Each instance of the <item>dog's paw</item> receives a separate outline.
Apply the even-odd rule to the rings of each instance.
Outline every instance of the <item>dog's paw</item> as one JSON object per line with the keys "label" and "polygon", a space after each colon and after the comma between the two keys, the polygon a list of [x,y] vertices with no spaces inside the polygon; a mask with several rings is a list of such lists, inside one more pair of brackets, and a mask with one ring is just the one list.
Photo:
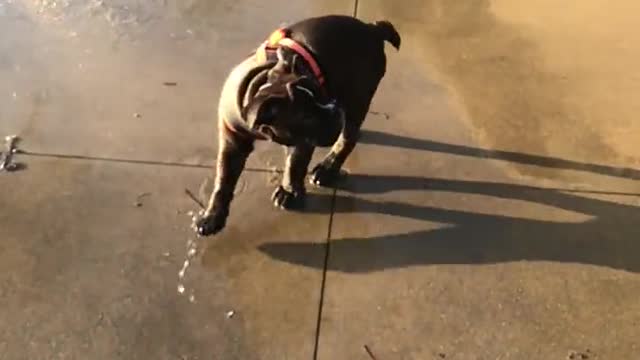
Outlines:
{"label": "dog's paw", "polygon": [[225,227],[226,223],[227,216],[224,212],[220,211],[215,211],[211,214],[205,215],[199,219],[195,223],[195,227],[196,233],[200,236],[208,236],[213,235],[221,231]]}
{"label": "dog's paw", "polygon": [[290,210],[298,210],[303,208],[305,203],[305,199],[306,195],[304,191],[290,191],[286,190],[283,186],[278,186],[275,190],[272,195],[272,201],[274,206],[281,209]]}
{"label": "dog's paw", "polygon": [[315,166],[312,171],[309,180],[311,184],[318,186],[329,187],[335,185],[341,176],[340,170],[332,167],[328,165],[323,162]]}

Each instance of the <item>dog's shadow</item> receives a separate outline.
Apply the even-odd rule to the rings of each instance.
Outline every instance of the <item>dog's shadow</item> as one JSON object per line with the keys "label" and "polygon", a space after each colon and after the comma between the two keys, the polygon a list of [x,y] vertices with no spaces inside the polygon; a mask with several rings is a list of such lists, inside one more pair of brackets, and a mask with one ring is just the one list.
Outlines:
{"label": "dog's shadow", "polygon": [[[442,264],[487,264],[515,261],[547,261],[593,265],[640,273],[640,257],[636,256],[640,248],[640,207],[603,200],[573,192],[504,183],[439,179],[398,176],[355,175],[349,176],[341,187],[344,191],[358,194],[379,193],[396,190],[445,191],[466,194],[475,194],[537,203],[590,216],[585,222],[557,222],[499,215],[482,214],[461,210],[452,210],[394,202],[376,202],[347,195],[338,195],[335,201],[334,213],[363,212],[376,213],[448,224],[438,229],[369,238],[331,239],[329,270],[357,273],[419,265]],[[499,152],[375,133],[362,142],[374,140],[382,144],[461,154],[485,158],[492,157],[505,160],[586,171],[635,179],[640,178],[638,170],[618,168],[531,155]],[[319,267],[318,263],[309,261],[317,251],[324,251],[325,244],[297,242],[264,243],[259,249],[275,259],[304,266]],[[640,194],[626,194],[635,200],[640,198]]]}

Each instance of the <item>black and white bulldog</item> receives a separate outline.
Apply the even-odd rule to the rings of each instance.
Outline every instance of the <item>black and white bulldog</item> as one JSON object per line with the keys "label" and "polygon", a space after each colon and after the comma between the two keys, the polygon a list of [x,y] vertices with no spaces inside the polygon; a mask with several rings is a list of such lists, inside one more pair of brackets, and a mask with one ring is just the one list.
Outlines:
{"label": "black and white bulldog", "polygon": [[315,147],[333,147],[326,157],[312,169],[310,180],[316,186],[331,186],[339,176],[341,167],[357,143],[361,126],[369,110],[369,106],[386,71],[385,40],[399,50],[401,37],[389,21],[367,23],[350,16],[328,15],[306,19],[276,31],[253,53],[231,71],[223,87],[219,103],[218,118],[219,145],[214,189],[203,215],[196,222],[196,232],[203,237],[222,231],[225,226],[236,185],[256,140],[272,141],[288,148],[283,183],[273,192],[272,199],[275,206],[285,209],[299,209],[304,206],[306,174]]}

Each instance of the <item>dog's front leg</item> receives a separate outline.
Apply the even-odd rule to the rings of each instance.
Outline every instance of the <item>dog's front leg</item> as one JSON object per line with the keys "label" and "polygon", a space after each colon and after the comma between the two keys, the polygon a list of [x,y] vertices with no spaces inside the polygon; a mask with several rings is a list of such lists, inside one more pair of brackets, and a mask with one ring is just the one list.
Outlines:
{"label": "dog's front leg", "polygon": [[240,176],[245,166],[246,161],[249,155],[253,150],[253,139],[241,136],[236,133],[231,131],[220,121],[220,127],[219,146],[217,164],[214,188],[206,209],[202,217],[196,223],[196,230],[199,235],[204,236],[216,234],[224,228],[229,214],[230,204],[233,199],[236,186]]}
{"label": "dog's front leg", "polygon": [[313,168],[310,180],[311,183],[318,186],[333,186],[339,177],[342,166],[357,144],[360,134],[360,126],[361,122],[350,126],[346,125],[335,144],[333,145],[331,150],[322,161]]}
{"label": "dog's front leg", "polygon": [[308,144],[303,144],[292,148],[287,148],[287,159],[282,184],[273,192],[272,199],[274,206],[284,209],[300,209],[304,207],[306,193],[305,186],[305,179],[310,161],[314,151],[314,147]]}

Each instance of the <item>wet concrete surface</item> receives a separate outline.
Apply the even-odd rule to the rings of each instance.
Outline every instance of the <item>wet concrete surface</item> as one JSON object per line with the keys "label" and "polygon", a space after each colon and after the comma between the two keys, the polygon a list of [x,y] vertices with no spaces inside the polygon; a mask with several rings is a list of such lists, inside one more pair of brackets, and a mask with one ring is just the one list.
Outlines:
{"label": "wet concrete surface", "polygon": [[[1,8],[5,19],[0,26],[0,74],[5,81],[0,86],[0,97],[9,106],[2,106],[0,133],[17,133],[29,141],[24,145],[31,152],[210,165],[215,155],[211,148],[217,140],[214,124],[220,85],[232,66],[256,48],[274,28],[281,24],[318,13],[349,13],[354,8],[352,4],[337,2],[318,3],[313,1],[290,2],[230,1],[102,1],[4,1]],[[257,164],[263,164],[273,157],[273,153],[267,157],[253,156]],[[174,82],[176,86],[165,86],[165,82]],[[279,10],[267,16],[273,7]]]}
{"label": "wet concrete surface", "polygon": [[[188,267],[182,282],[186,290],[178,293],[178,272],[186,258],[188,241],[193,239],[188,212],[198,208],[183,192],[183,187],[196,192],[208,175],[206,170],[93,162],[81,160],[29,158],[30,169],[0,177],[0,187],[6,190],[0,199],[1,211],[0,314],[0,351],[5,359],[211,359],[311,358],[313,352],[324,252],[321,246],[305,260],[316,265],[310,269],[272,261],[256,250],[261,243],[300,239],[306,242],[325,243],[329,219],[326,215],[288,214],[272,209],[269,200],[272,173],[251,171],[244,176],[227,233],[212,242],[201,242],[193,265]],[[319,200],[310,204],[319,213],[329,213],[330,201]],[[303,222],[306,228],[277,226],[288,221]],[[259,211],[261,220],[247,222],[248,218],[255,218]]]}
{"label": "wet concrete surface", "polygon": [[0,359],[41,359],[369,359],[364,344],[377,359],[563,359],[567,358],[624,359],[638,357],[640,326],[640,261],[637,256],[640,214],[640,148],[637,144],[639,74],[634,64],[640,59],[635,2],[573,1],[559,7],[552,1],[358,1],[357,13],[363,20],[390,19],[404,37],[400,53],[388,47],[388,72],[373,103],[361,143],[346,164],[349,175],[337,190],[313,190],[305,213],[285,213],[272,209],[268,199],[280,176],[273,169],[283,164],[281,149],[262,143],[241,180],[227,229],[220,236],[199,242],[199,250],[184,279],[185,293],[177,293],[178,278],[191,236],[189,211],[197,207],[182,191],[187,187],[202,199],[210,188],[216,144],[215,109],[220,84],[231,67],[280,23],[322,13],[353,13],[354,1],[84,1],[7,1],[0,1],[0,135],[19,134],[24,153],[16,157],[28,167],[0,177]]}

